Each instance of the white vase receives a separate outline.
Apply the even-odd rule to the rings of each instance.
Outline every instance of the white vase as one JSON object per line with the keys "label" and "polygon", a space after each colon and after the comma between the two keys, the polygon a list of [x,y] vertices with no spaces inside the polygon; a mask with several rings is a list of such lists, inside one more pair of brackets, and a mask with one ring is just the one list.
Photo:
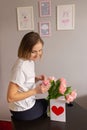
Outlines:
{"label": "white vase", "polygon": [[54,99],[50,99],[50,119],[56,121],[66,122],[66,103],[64,98],[62,97],[60,98]]}

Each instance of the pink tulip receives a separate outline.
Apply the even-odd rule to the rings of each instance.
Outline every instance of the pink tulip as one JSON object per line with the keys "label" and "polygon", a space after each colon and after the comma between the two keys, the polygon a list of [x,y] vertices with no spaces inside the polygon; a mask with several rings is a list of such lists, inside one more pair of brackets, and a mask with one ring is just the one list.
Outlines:
{"label": "pink tulip", "polygon": [[73,102],[73,101],[77,96],[77,94],[75,90],[74,90],[68,95],[66,95],[66,99],[67,103]]}
{"label": "pink tulip", "polygon": [[56,80],[57,79],[53,76],[54,77],[48,77],[48,79],[50,82],[54,80],[55,82]]}
{"label": "pink tulip", "polygon": [[73,96],[69,95],[66,95],[66,102],[68,103],[73,102],[74,99]]}
{"label": "pink tulip", "polygon": [[66,80],[64,78],[60,78],[61,83],[66,85]]}
{"label": "pink tulip", "polygon": [[70,95],[75,99],[76,99],[77,95],[76,91],[74,90],[73,90]]}
{"label": "pink tulip", "polygon": [[61,84],[59,88],[59,92],[62,94],[64,94],[66,90],[66,89],[65,85]]}
{"label": "pink tulip", "polygon": [[66,90],[66,80],[63,78],[61,78],[60,81],[61,81],[59,89],[59,92],[62,94],[64,94]]}

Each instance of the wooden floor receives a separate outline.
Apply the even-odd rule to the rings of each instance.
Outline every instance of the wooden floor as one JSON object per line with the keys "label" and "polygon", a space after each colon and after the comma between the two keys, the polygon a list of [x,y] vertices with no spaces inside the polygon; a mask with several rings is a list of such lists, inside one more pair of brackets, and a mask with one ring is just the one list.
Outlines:
{"label": "wooden floor", "polygon": [[87,130],[87,110],[86,110],[81,107],[76,103],[74,103],[73,106],[67,106],[66,109],[66,117],[67,121],[64,123],[65,122],[51,121],[49,117],[46,117],[31,121],[22,121],[12,120],[13,125],[14,129],[12,130]]}

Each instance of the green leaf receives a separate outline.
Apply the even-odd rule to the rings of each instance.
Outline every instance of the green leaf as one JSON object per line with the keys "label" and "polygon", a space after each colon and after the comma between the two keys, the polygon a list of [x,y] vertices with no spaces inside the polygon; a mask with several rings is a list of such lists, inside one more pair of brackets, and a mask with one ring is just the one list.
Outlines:
{"label": "green leaf", "polygon": [[72,92],[72,89],[70,85],[69,88],[68,86],[66,91],[65,91],[64,95],[68,94]]}
{"label": "green leaf", "polygon": [[54,79],[52,82],[51,80],[51,86],[49,90],[48,91],[48,97],[46,98],[50,99],[54,99],[60,96],[61,96],[63,95],[59,93],[58,89],[60,85],[60,80],[57,80],[55,83]]}

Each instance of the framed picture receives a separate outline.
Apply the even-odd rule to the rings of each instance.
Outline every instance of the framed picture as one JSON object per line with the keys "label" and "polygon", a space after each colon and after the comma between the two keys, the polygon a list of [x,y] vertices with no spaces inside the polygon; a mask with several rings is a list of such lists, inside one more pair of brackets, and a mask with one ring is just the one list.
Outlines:
{"label": "framed picture", "polygon": [[46,17],[51,16],[51,1],[49,0],[40,0],[39,3],[39,7],[40,17]]}
{"label": "framed picture", "polygon": [[57,6],[57,30],[73,30],[75,25],[75,5],[71,4],[72,5],[61,5]]}
{"label": "framed picture", "polygon": [[51,23],[49,22],[40,22],[39,25],[40,32],[40,36],[44,37],[47,36],[51,36]]}
{"label": "framed picture", "polygon": [[18,7],[17,10],[17,14],[18,26],[18,30],[34,30],[34,24],[33,11],[33,7],[31,6],[29,7]]}

